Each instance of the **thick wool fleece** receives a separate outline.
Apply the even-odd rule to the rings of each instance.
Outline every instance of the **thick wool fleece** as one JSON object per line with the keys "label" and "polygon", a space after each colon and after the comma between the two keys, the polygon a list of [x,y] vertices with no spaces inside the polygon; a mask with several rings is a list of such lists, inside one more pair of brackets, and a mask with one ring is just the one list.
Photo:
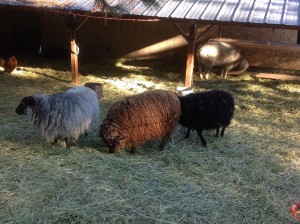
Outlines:
{"label": "thick wool fleece", "polygon": [[184,126],[188,128],[188,132],[185,138],[189,137],[190,131],[191,129],[195,129],[201,139],[204,146],[206,146],[206,143],[202,135],[202,130],[207,130],[216,129],[216,136],[220,135],[219,134],[219,128],[222,127],[221,136],[223,136],[226,127],[230,124],[234,114],[234,99],[231,94],[225,91],[221,90],[212,90],[203,92],[196,93],[192,93],[185,96],[179,97],[181,106],[181,115],[179,123]]}
{"label": "thick wool fleece", "polygon": [[135,149],[135,146],[153,138],[163,137],[160,145],[160,149],[163,149],[167,141],[178,123],[180,115],[180,103],[176,94],[170,91],[164,90],[153,90],[124,98],[114,103],[110,108],[105,119],[103,121],[100,127],[100,135],[108,146],[110,153],[114,153],[117,148],[131,147],[133,153]]}

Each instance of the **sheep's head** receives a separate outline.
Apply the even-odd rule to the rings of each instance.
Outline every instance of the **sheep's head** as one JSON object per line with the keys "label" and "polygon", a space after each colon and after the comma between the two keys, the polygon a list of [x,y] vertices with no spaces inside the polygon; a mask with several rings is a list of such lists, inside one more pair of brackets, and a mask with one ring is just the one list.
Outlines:
{"label": "sheep's head", "polygon": [[26,114],[27,113],[27,109],[30,107],[35,107],[36,105],[36,101],[34,97],[32,96],[26,96],[28,97],[24,97],[21,102],[16,109],[17,110],[15,110],[18,115]]}
{"label": "sheep's head", "polygon": [[115,153],[116,149],[124,144],[122,140],[125,138],[124,135],[120,129],[118,125],[107,119],[105,119],[102,123],[100,127],[100,136],[108,147],[110,153]]}
{"label": "sheep's head", "polygon": [[249,67],[249,63],[247,59],[244,57],[242,55],[239,61],[238,60],[233,69],[233,71],[240,72],[244,71]]}

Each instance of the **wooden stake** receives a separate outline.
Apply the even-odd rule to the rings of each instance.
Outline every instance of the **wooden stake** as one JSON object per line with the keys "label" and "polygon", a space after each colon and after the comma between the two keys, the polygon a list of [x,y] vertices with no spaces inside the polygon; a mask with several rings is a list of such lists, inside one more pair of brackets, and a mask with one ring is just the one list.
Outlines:
{"label": "wooden stake", "polygon": [[193,76],[194,60],[194,56],[195,40],[195,36],[196,24],[194,23],[192,24],[190,24],[189,29],[188,48],[187,57],[186,69],[185,82],[185,87],[191,87],[192,83]]}
{"label": "wooden stake", "polygon": [[72,40],[71,41],[71,63],[72,77],[72,81],[75,85],[76,84],[79,82],[78,67],[78,58],[79,48],[76,43],[75,39],[74,39]]}

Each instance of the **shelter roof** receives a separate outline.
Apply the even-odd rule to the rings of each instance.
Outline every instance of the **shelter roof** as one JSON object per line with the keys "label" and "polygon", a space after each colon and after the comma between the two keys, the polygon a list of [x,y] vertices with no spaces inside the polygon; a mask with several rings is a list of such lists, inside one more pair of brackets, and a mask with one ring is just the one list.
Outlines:
{"label": "shelter roof", "polygon": [[94,16],[103,16],[107,5],[113,15],[122,15],[122,17],[133,18],[164,19],[171,19],[179,21],[191,20],[195,22],[208,23],[234,23],[260,25],[267,25],[289,26],[293,28],[300,29],[300,0],[102,0],[38,0],[0,0],[0,7],[5,7],[9,6],[45,9],[81,13],[82,15],[91,14]]}

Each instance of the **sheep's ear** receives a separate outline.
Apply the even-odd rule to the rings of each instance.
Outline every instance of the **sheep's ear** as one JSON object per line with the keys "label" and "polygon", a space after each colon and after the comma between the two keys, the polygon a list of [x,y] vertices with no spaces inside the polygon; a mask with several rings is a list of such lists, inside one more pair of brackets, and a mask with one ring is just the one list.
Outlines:
{"label": "sheep's ear", "polygon": [[36,101],[34,97],[32,96],[27,96],[29,97],[24,97],[22,101],[23,102],[27,105],[31,107],[34,107],[36,105]]}

